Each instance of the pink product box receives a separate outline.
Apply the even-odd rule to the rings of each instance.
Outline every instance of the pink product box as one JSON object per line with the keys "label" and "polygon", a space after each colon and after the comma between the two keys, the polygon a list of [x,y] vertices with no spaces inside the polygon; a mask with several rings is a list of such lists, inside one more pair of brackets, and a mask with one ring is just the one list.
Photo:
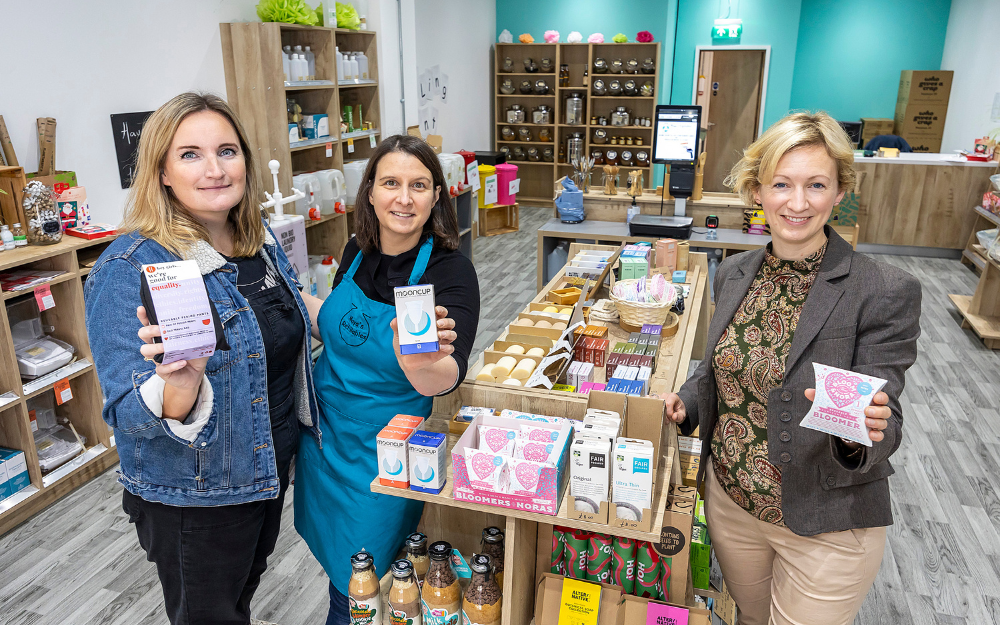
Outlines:
{"label": "pink product box", "polygon": [[[550,515],[557,515],[568,480],[568,454],[573,428],[569,421],[564,419],[562,424],[551,426],[558,433],[556,446],[549,457],[555,466],[544,466],[537,463],[509,463],[506,479],[497,479],[495,459],[490,455],[479,452],[480,443],[479,436],[479,425],[515,430],[519,430],[524,421],[516,419],[481,415],[476,418],[452,449],[453,473],[453,495],[456,500],[483,504]],[[522,487],[530,485],[520,481],[519,477],[532,482],[533,495]],[[519,464],[525,464],[520,476],[512,475],[508,471],[517,471]],[[504,486],[513,482],[514,494],[506,492]],[[538,465],[537,482],[533,478],[534,465]],[[529,465],[532,475],[528,479]],[[529,425],[539,426],[537,422]]]}
{"label": "pink product box", "polygon": [[580,387],[578,392],[582,394],[588,394],[592,391],[604,391],[606,387],[605,383],[584,382]]}

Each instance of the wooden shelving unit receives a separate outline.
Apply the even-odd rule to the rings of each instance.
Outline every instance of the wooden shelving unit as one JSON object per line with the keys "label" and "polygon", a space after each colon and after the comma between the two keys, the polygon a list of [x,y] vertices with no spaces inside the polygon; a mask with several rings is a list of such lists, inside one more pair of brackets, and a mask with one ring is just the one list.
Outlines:
{"label": "wooden shelving unit", "polygon": [[[270,181],[267,162],[273,158],[281,163],[279,181],[282,189],[290,188],[292,175],[323,169],[343,169],[345,162],[368,158],[381,137],[377,48],[376,32],[271,23],[221,23],[220,28],[228,101],[240,117],[258,152],[262,174]],[[351,212],[315,222],[308,222],[307,245],[310,254],[332,255],[339,261],[354,225]],[[293,98],[302,108],[304,113],[324,113],[329,116],[330,137],[290,143],[288,139],[286,98]],[[285,83],[280,52],[284,45],[309,45],[316,58],[316,81]],[[335,49],[339,45],[341,52],[360,51],[368,57],[369,79],[337,81]],[[341,112],[348,104],[355,112],[360,104],[363,122],[371,122],[373,129],[346,133],[340,133]],[[286,212],[294,212],[294,207],[286,205]]]}
{"label": "wooden shelving unit", "polygon": [[973,297],[950,294],[949,297],[958,310],[962,318],[962,327],[973,331],[984,343],[987,348],[1000,350],[1000,263],[988,257],[987,251],[978,241],[976,233],[981,230],[1000,227],[1000,216],[993,214],[979,206],[974,206],[973,210],[976,214],[975,222],[968,242],[961,259],[963,263],[971,264],[980,275],[980,279]]}
{"label": "wooden shelving unit", "polygon": [[[519,146],[543,148],[550,145],[554,151],[554,162],[508,160],[519,167],[518,176],[521,180],[518,202],[552,207],[554,181],[573,172],[572,166],[559,158],[561,146],[565,152],[566,140],[577,131],[584,137],[584,152],[589,155],[592,149],[615,149],[620,155],[622,148],[631,151],[644,150],[652,157],[652,127],[589,125],[590,118],[604,116],[610,120],[610,113],[618,106],[626,106],[634,116],[654,118],[656,96],[591,96],[593,82],[598,76],[608,82],[615,77],[622,81],[634,78],[639,86],[647,80],[653,81],[653,94],[659,93],[660,53],[659,43],[591,44],[587,43],[529,44],[513,43],[507,44],[497,43],[495,47],[495,98],[494,149],[499,150],[503,145],[512,148]],[[604,58],[609,64],[617,57],[623,60],[653,58],[656,69],[655,74],[592,74],[595,58]],[[584,100],[586,125],[569,125],[564,123],[564,99],[574,92],[580,93]],[[554,59],[555,71],[548,73],[500,72],[505,57],[511,57],[515,69],[523,68],[525,59],[530,58],[539,64],[542,58]],[[599,145],[592,143],[593,131],[597,128],[607,129],[609,137],[640,137],[643,142],[643,146]],[[532,109],[540,104],[548,104],[553,110],[553,124],[539,125],[530,123]],[[524,126],[531,130],[533,141],[503,141],[500,129],[508,125],[516,131]],[[522,80],[534,81],[544,79],[550,88],[546,95],[520,94],[519,89]],[[525,107],[528,124],[506,124],[506,109],[514,103]],[[621,171],[643,169],[645,187],[653,189],[652,167],[620,166]],[[564,64],[569,66],[571,87],[558,87],[559,67]],[[504,78],[511,78],[517,93],[506,95],[499,92]],[[541,128],[548,128],[552,137],[551,142],[536,141]],[[594,168],[592,185],[600,185],[602,169],[600,165]],[[590,85],[583,87],[583,73],[585,69],[589,72]]]}
{"label": "wooden shelving unit", "polygon": [[[0,254],[0,271],[23,269],[61,270],[65,273],[46,283],[50,287],[56,306],[41,313],[43,324],[54,327],[51,335],[70,344],[76,349],[74,361],[55,371],[31,381],[22,381],[18,371],[7,308],[33,296],[33,290],[3,293],[0,308],[0,395],[11,394],[0,398],[0,446],[24,451],[31,482],[29,487],[0,502],[0,536],[60,498],[115,464],[118,460],[112,432],[102,418],[103,399],[87,337],[84,309],[83,284],[90,270],[82,265],[96,259],[114,237],[88,241],[66,236],[60,243],[49,246],[30,246]],[[46,474],[41,470],[26,401],[53,391],[54,384],[67,379],[74,398],[56,408],[57,416],[66,418],[86,441],[86,450],[74,459]]]}

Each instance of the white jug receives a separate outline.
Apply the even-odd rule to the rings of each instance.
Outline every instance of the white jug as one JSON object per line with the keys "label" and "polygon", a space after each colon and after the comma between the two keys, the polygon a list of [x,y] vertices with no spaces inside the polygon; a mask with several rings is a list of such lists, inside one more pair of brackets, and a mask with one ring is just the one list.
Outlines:
{"label": "white jug", "polygon": [[458,154],[443,154],[437,154],[445,177],[447,188],[451,195],[457,195],[459,190],[459,186],[465,178],[465,162],[463,157]]}
{"label": "white jug", "polygon": [[312,218],[309,210],[315,208],[318,213],[321,207],[321,189],[319,177],[314,173],[304,173],[292,177],[292,186],[305,194],[305,197],[296,201],[296,214],[301,215],[307,218]]}
{"label": "white jug", "polygon": [[[321,191],[320,195],[321,203],[321,213],[324,215],[330,215],[337,212],[344,213],[346,210],[346,183],[344,175],[340,170],[334,169],[316,171],[315,173],[318,178]],[[337,205],[339,203],[339,211]]]}
{"label": "white jug", "polygon": [[347,204],[353,206],[356,202],[357,194],[368,164],[368,159],[358,160],[344,164],[344,172],[345,179]]}

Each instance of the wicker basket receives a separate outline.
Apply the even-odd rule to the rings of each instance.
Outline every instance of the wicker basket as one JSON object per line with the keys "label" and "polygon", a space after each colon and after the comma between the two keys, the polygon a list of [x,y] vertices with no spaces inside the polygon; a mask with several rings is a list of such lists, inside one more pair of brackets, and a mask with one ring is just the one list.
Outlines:
{"label": "wicker basket", "polygon": [[[647,303],[627,301],[620,298],[611,293],[609,297],[615,304],[618,310],[621,322],[633,326],[641,326],[645,324],[663,325],[674,302],[652,303]],[[629,283],[638,282],[637,279],[618,281],[622,283]]]}

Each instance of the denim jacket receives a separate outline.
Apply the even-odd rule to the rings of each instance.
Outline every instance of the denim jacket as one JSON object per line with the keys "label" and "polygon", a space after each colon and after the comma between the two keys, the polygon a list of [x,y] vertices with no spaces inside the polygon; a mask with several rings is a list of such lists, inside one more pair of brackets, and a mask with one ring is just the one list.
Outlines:
{"label": "denim jacket", "polygon": [[[231,350],[217,352],[209,359],[197,402],[185,422],[161,418],[163,382],[155,373],[155,364],[142,358],[136,307],[140,305],[140,266],[179,259],[154,241],[133,233],[119,237],[104,251],[85,282],[86,324],[97,371],[105,399],[103,418],[113,428],[120,459],[119,480],[128,491],[146,500],[181,506],[222,506],[276,498],[280,487],[271,437],[264,346],[255,314],[237,288],[237,268],[203,240],[195,244],[186,257],[197,262],[204,277],[209,296],[218,311]],[[307,327],[295,377],[295,403],[299,422],[319,439],[317,404],[312,382],[310,321],[292,266],[268,229],[264,247],[264,259],[278,269],[294,297]]]}

